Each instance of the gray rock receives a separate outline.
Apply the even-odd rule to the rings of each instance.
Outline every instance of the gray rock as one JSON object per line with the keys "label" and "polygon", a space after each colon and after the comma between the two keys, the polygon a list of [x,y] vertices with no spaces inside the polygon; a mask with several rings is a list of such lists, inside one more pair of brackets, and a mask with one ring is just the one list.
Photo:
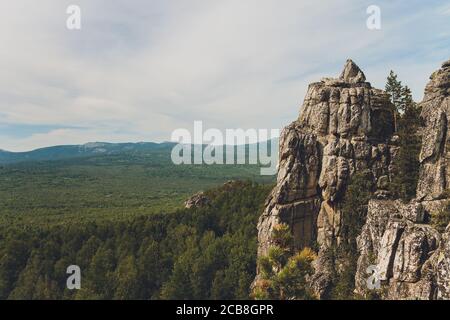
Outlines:
{"label": "gray rock", "polygon": [[404,213],[419,206],[415,204],[404,204],[400,201],[384,200],[370,200],[368,208],[368,216],[361,234],[358,238],[358,248],[360,255],[358,261],[356,280],[356,291],[363,295],[369,293],[366,283],[367,275],[365,271],[369,265],[376,263],[380,275],[379,279],[383,282],[386,289],[384,299],[432,299],[435,294],[436,280],[435,267],[431,257],[435,255],[441,241],[441,235],[433,228],[427,225],[413,222],[407,217],[411,215]]}
{"label": "gray rock", "polygon": [[372,264],[378,267],[383,287],[382,294],[384,299],[450,299],[450,225],[443,235],[427,224],[426,217],[433,211],[442,207],[448,195],[445,191],[450,188],[450,132],[449,128],[450,108],[450,60],[444,63],[442,69],[435,72],[425,90],[425,96],[421,104],[425,125],[420,156],[420,172],[416,199],[408,203],[390,199],[388,184],[398,172],[396,160],[399,151],[398,138],[393,132],[393,108],[386,93],[372,87],[366,80],[364,74],[353,61],[348,60],[339,78],[325,78],[309,85],[298,119],[282,131],[279,148],[279,168],[276,185],[266,201],[265,208],[258,222],[258,255],[266,255],[270,246],[273,227],[281,222],[287,223],[291,228],[297,250],[317,242],[320,248],[310,284],[320,298],[328,291],[334,272],[342,269],[339,261],[333,261],[327,253],[330,248],[341,243],[344,219],[340,208],[352,175],[367,169],[377,183],[376,198],[369,201],[367,217],[357,240],[358,254],[357,269],[355,278],[356,292],[364,296],[368,293],[366,268]]}
{"label": "gray rock", "polygon": [[[279,154],[279,165],[277,184],[266,201],[265,209],[258,222],[259,255],[265,255],[271,244],[271,235],[273,227],[282,222],[289,224],[293,231],[295,243],[298,248],[317,242],[323,248],[318,256],[323,258],[323,253],[333,241],[340,241],[341,223],[341,214],[338,208],[351,177],[356,171],[371,170],[376,178],[390,175],[389,170],[391,163],[390,146],[379,141],[386,141],[385,137],[378,137],[372,127],[387,123],[377,123],[379,113],[392,114],[392,107],[388,97],[383,91],[371,88],[370,84],[366,82],[364,74],[350,59],[346,64],[339,79],[325,78],[318,82],[310,84],[298,120],[283,129],[280,137]],[[330,282],[331,270],[327,269],[330,264],[322,263],[318,265],[315,279],[321,283],[315,287],[320,289],[319,295],[325,291],[323,285]]]}
{"label": "gray rock", "polygon": [[404,230],[405,226],[403,223],[396,221],[390,221],[381,239],[378,254],[378,258],[377,262],[379,273],[379,280],[385,280],[389,279],[392,275],[392,270],[396,253],[400,238]]}
{"label": "gray rock", "polygon": [[449,99],[450,75],[449,60],[443,64],[442,69],[434,72],[425,90],[424,100],[421,104],[422,110],[421,115],[425,122],[422,138],[422,146],[420,156],[420,171],[417,189],[417,199],[405,204],[400,201],[373,200],[369,202],[367,220],[358,239],[359,257],[356,278],[356,289],[361,295],[367,293],[365,268],[372,263],[375,255],[385,288],[383,298],[388,299],[450,299],[450,247],[448,230],[442,236],[437,230],[426,224],[426,216],[442,208],[449,199],[441,199],[449,196],[446,192],[449,188],[450,155],[448,122],[450,108]]}
{"label": "gray rock", "polygon": [[356,64],[350,59],[347,61],[343,71],[339,79],[340,79],[346,82],[355,83],[360,82],[364,82],[366,79],[364,74]]}
{"label": "gray rock", "polygon": [[377,188],[381,190],[387,190],[389,186],[389,177],[386,175],[380,176],[377,182]]}
{"label": "gray rock", "polygon": [[420,155],[421,167],[417,191],[417,196],[422,199],[429,200],[438,199],[442,197],[445,191],[450,188],[450,132],[449,128],[450,110],[450,95],[448,89],[450,86],[450,69],[447,62],[443,63],[443,68],[437,71],[430,77],[430,81],[425,88],[425,96],[421,104],[422,110],[421,116],[425,121],[425,125],[421,151]]}
{"label": "gray rock", "polygon": [[200,192],[195,194],[185,201],[184,204],[187,209],[196,207],[197,208],[207,206],[210,202],[209,198],[202,192]]}
{"label": "gray rock", "polygon": [[419,223],[423,223],[425,219],[425,211],[423,206],[422,203],[413,201],[407,204],[404,204],[399,200],[397,201],[398,205],[397,207],[402,217],[413,222]]}

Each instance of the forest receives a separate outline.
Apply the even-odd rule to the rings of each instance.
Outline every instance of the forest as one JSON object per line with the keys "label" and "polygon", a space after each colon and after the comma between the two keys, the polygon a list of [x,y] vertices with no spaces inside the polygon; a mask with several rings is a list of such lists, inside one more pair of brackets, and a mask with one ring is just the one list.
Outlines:
{"label": "forest", "polygon": [[[0,238],[0,299],[244,299],[249,298],[250,285],[255,275],[256,267],[256,225],[264,200],[272,186],[268,184],[262,185],[250,182],[232,182],[206,192],[210,202],[207,207],[178,210],[132,217],[126,221],[107,220],[76,223],[65,225],[58,224],[46,226],[3,226]],[[81,290],[68,290],[66,286],[66,268],[70,265],[78,265],[81,269]]]}
{"label": "forest", "polygon": [[[73,156],[80,154],[75,147],[43,150],[36,155],[37,160],[5,163],[0,165],[0,299],[101,299],[248,298],[250,284],[256,271],[256,223],[263,203],[274,181],[274,176],[260,176],[258,165],[174,165],[170,160],[170,148],[156,148],[152,146],[142,146],[130,153],[130,146],[124,145],[128,149],[101,155]],[[204,189],[211,200],[207,208],[184,209],[183,202],[194,193]],[[81,269],[81,290],[68,290],[66,286],[68,265],[78,265]],[[45,157],[57,154],[56,160],[50,161]],[[238,179],[250,181],[223,184]]]}

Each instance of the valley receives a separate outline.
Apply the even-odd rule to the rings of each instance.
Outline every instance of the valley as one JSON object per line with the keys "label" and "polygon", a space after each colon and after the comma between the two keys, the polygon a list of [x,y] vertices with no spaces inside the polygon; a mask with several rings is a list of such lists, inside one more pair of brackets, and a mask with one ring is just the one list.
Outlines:
{"label": "valley", "polygon": [[[274,182],[274,176],[260,176],[258,165],[173,165],[170,158],[171,144],[154,148],[140,149],[130,152],[122,149],[118,151],[80,157],[79,155],[53,161],[23,161],[0,165],[0,225],[22,224],[31,225],[66,224],[103,219],[121,220],[136,216],[173,210],[183,207],[183,202],[194,193],[220,185],[229,180],[243,180],[250,179],[257,182],[266,183]],[[59,152],[61,159],[63,154]]]}

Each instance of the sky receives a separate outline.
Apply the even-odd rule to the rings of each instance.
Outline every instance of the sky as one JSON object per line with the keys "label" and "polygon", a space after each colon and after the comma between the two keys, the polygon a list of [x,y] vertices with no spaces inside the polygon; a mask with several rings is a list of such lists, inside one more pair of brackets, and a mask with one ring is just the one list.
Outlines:
{"label": "sky", "polygon": [[[415,101],[420,101],[429,76],[450,58],[450,5],[449,1],[397,0],[379,1],[338,0],[313,1],[299,0],[144,0],[0,0],[0,150],[23,151],[54,145],[81,144],[93,141],[117,142],[168,141],[176,128],[192,129],[195,120],[202,120],[204,128],[233,129],[268,129],[281,128],[297,118],[308,84],[324,77],[337,77],[340,73],[347,58],[351,58],[358,64],[374,87],[383,88],[387,74],[392,68],[403,82],[411,87]],[[68,5],[78,5],[81,9],[81,30],[69,30],[66,26]],[[366,25],[367,9],[372,4],[381,8],[381,30],[369,30]]]}

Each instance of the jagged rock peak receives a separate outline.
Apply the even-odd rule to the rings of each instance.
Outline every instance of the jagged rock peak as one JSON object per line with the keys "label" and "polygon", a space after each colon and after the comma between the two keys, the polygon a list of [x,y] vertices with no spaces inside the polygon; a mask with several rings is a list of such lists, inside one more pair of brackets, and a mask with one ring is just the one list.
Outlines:
{"label": "jagged rock peak", "polygon": [[341,79],[325,78],[319,82],[314,82],[309,85],[298,119],[283,129],[280,137],[279,164],[277,184],[269,197],[258,225],[259,235],[259,255],[266,255],[271,244],[271,233],[274,226],[279,223],[286,223],[292,227],[295,246],[299,249],[314,243],[327,245],[340,236],[340,219],[339,204],[352,175],[358,171],[371,170],[376,181],[389,179],[394,168],[391,163],[396,147],[387,143],[391,138],[393,130],[393,114],[389,96],[382,91],[372,88],[359,68],[353,61],[348,60]]}
{"label": "jagged rock peak", "polygon": [[350,59],[348,59],[340,76],[339,79],[349,83],[356,83],[365,82],[366,78],[364,74],[360,68]]}

